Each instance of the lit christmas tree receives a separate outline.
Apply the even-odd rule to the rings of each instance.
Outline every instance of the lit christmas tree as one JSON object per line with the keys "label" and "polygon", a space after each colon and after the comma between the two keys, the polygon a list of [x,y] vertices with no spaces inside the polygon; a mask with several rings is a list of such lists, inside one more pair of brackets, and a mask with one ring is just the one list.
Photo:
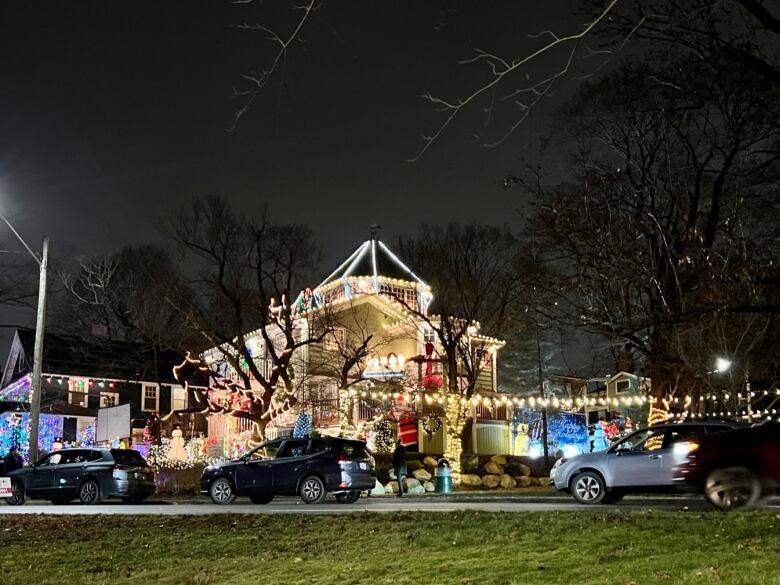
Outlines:
{"label": "lit christmas tree", "polygon": [[312,432],[312,417],[304,412],[300,412],[295,423],[292,434],[293,438],[300,438],[309,437]]}
{"label": "lit christmas tree", "polygon": [[93,446],[95,443],[95,431],[94,427],[90,425],[85,428],[83,436],[82,446],[87,447]]}
{"label": "lit christmas tree", "polygon": [[394,443],[393,431],[389,420],[384,419],[377,422],[374,427],[375,436],[374,437],[374,443],[377,451],[379,452],[386,453],[392,451]]}

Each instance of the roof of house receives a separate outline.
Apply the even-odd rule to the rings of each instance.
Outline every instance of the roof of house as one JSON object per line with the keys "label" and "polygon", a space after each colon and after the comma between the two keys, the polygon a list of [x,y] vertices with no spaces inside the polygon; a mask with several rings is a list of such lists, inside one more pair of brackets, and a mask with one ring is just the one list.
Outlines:
{"label": "roof of house", "polygon": [[[150,345],[110,340],[103,338],[84,338],[48,333],[44,336],[42,369],[44,374],[53,375],[76,376],[123,380],[166,382],[174,382],[172,368],[183,360],[182,356],[170,350],[156,350]],[[22,351],[17,359],[23,359],[26,367],[21,368],[22,372],[31,370],[34,351],[34,330],[18,329],[15,334]]]}

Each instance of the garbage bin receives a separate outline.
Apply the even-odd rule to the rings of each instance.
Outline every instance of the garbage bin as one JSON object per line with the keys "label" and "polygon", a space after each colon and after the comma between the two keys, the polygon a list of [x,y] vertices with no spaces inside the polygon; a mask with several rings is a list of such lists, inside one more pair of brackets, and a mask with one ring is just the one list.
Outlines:
{"label": "garbage bin", "polygon": [[449,494],[452,490],[452,472],[449,460],[443,458],[438,460],[436,469],[435,470],[436,484],[435,488],[437,493]]}

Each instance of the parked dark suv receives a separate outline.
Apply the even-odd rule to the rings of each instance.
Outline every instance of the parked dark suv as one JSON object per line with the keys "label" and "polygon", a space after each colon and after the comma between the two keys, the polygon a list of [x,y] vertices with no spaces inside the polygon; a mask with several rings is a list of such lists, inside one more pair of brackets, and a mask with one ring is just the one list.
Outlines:
{"label": "parked dark suv", "polygon": [[208,494],[216,504],[228,504],[233,502],[236,496],[248,496],[255,504],[267,504],[277,495],[299,495],[305,503],[313,504],[321,502],[328,492],[335,492],[338,503],[354,503],[359,499],[361,491],[371,489],[375,486],[374,460],[369,453],[364,442],[326,436],[302,439],[280,438],[260,445],[237,460],[207,467],[201,476],[201,493]]}
{"label": "parked dark suv", "polygon": [[124,449],[90,448],[86,449],[64,449],[49,454],[31,466],[8,473],[12,483],[13,496],[5,500],[11,505],[22,505],[26,499],[47,499],[56,504],[65,504],[77,498],[84,504],[99,504],[104,498],[118,497],[129,503],[140,503],[155,492],[154,473],[140,453],[134,450]]}

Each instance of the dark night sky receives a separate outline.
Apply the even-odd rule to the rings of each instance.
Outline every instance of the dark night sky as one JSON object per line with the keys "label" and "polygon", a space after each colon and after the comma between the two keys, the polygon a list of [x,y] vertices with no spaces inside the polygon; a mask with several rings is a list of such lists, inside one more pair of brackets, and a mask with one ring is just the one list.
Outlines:
{"label": "dark night sky", "polygon": [[[478,220],[489,222],[513,221],[519,202],[515,193],[498,187],[505,173],[515,171],[528,144],[548,127],[546,115],[566,92],[566,88],[505,144],[495,149],[478,148],[469,139],[482,121],[473,110],[456,123],[419,163],[403,162],[421,147],[420,135],[434,128],[439,116],[419,97],[425,90],[446,97],[461,95],[485,75],[481,68],[456,64],[476,47],[515,57],[540,44],[525,35],[545,29],[568,32],[576,27],[572,0],[493,2],[325,2],[290,52],[285,69],[232,134],[227,132],[238,104],[230,95],[242,72],[263,69],[274,49],[259,34],[230,28],[230,24],[259,21],[281,32],[288,30],[295,15],[282,0],[250,6],[214,1],[36,1],[0,2],[0,207],[31,242],[38,242],[45,232],[51,236],[54,255],[79,255],[113,250],[121,246],[157,239],[155,219],[194,195],[219,193],[250,211],[267,201],[274,217],[310,223],[323,242],[328,264],[352,250],[374,221],[382,224],[385,239],[415,227],[419,221]],[[6,230],[1,230],[0,247],[13,246]],[[542,64],[528,71],[532,80],[542,72]]]}

